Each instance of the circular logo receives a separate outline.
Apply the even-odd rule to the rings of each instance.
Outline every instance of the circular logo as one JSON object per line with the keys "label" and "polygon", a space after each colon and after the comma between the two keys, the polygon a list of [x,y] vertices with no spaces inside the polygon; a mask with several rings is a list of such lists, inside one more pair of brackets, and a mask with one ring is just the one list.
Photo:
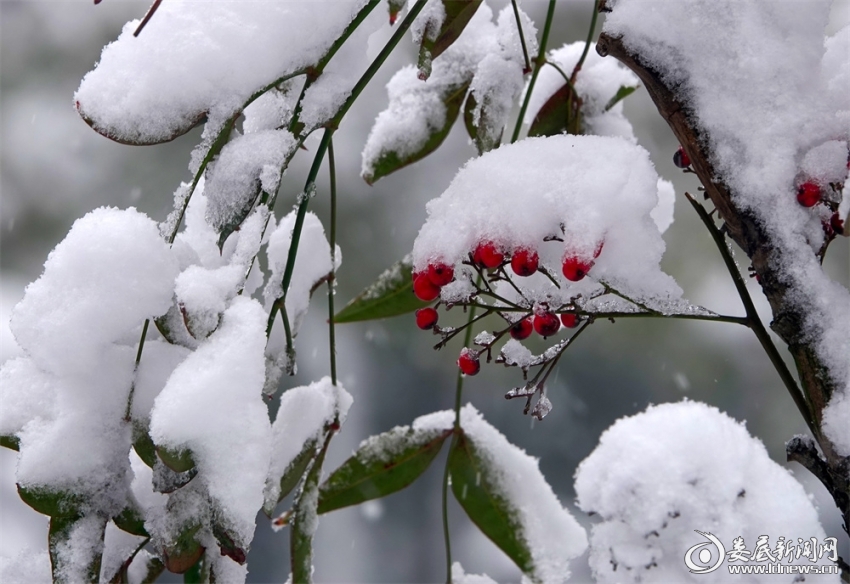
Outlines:
{"label": "circular logo", "polygon": [[[703,532],[694,530],[708,540],[693,546],[686,551],[684,558],[685,563],[691,573],[700,574],[706,574],[714,571],[720,566],[724,559],[725,555],[725,548],[718,538],[708,532]],[[711,549],[705,546],[714,546],[716,552],[717,560],[713,565],[709,565],[712,555]],[[694,561],[694,554],[698,549],[697,562]]]}

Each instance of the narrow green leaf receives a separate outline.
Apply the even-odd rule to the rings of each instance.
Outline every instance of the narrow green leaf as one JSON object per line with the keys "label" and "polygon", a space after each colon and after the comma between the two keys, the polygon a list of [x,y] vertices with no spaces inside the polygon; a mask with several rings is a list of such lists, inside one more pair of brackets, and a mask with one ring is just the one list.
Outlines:
{"label": "narrow green leaf", "polygon": [[11,435],[2,435],[0,438],[0,447],[8,448],[15,451],[19,451],[20,442],[17,436]]}
{"label": "narrow green leaf", "polygon": [[195,463],[189,450],[175,450],[160,446],[156,446],[156,451],[159,457],[165,465],[176,472],[180,473],[188,471],[195,467]]}
{"label": "narrow green leaf", "polygon": [[414,295],[412,285],[412,259],[408,256],[385,271],[370,285],[334,316],[334,323],[346,323],[386,318],[412,312],[430,304],[420,300]]}
{"label": "narrow green leaf", "polygon": [[406,487],[416,480],[428,467],[439,452],[444,441],[452,433],[451,429],[428,431],[417,431],[405,425],[368,439],[355,454],[334,471],[320,488],[318,510],[320,514],[388,495]]}
{"label": "narrow green leaf", "polygon": [[372,184],[381,178],[422,159],[437,149],[448,135],[454,123],[458,116],[469,86],[469,81],[462,84],[446,88],[441,98],[446,108],[446,114],[443,126],[438,128],[433,128],[430,136],[416,152],[400,154],[398,151],[388,150],[383,151],[374,164],[371,172],[362,175],[368,184]]}
{"label": "narrow green leaf", "polygon": [[436,58],[452,45],[459,37],[481,4],[483,0],[443,0],[445,15],[441,29],[434,42],[423,38],[423,43],[429,51],[432,59]]}
{"label": "narrow green leaf", "polygon": [[316,457],[316,448],[317,444],[316,440],[308,440],[305,444],[301,451],[290,463],[285,470],[279,481],[280,491],[276,500],[266,500],[263,510],[270,519],[276,505],[295,489],[301,479],[306,471],[309,464]]}
{"label": "narrow green leaf", "polygon": [[639,87],[635,86],[621,86],[616,93],[606,105],[604,111],[609,111],[617,103],[626,97],[632,94]]}
{"label": "narrow green leaf", "polygon": [[327,438],[324,446],[316,458],[305,479],[303,487],[295,504],[290,522],[291,528],[290,542],[291,580],[294,584],[308,584],[312,582],[312,544],[316,523],[319,481],[328,443]]}
{"label": "narrow green leaf", "polygon": [[524,573],[531,573],[533,566],[531,551],[521,536],[521,524],[517,517],[517,512],[505,498],[499,494],[492,484],[491,473],[486,460],[479,455],[474,444],[462,432],[449,454],[449,468],[453,493],[470,518],[488,538],[507,554]]}
{"label": "narrow green leaf", "polygon": [[483,153],[478,145],[478,129],[474,123],[474,111],[477,105],[477,103],[472,92],[469,92],[464,107],[464,124],[468,134],[478,148],[479,154]]}
{"label": "narrow green leaf", "polygon": [[79,510],[84,501],[83,497],[69,492],[58,492],[36,487],[24,487],[18,483],[17,488],[20,498],[28,505],[36,511],[42,514],[52,517],[75,517],[79,515]]}

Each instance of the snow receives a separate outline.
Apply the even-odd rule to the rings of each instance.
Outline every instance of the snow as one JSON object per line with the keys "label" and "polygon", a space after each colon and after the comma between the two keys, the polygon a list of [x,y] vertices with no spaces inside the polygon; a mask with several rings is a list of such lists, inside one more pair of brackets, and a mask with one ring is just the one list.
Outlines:
{"label": "snow", "polygon": [[265,376],[264,352],[266,315],[257,301],[237,296],[223,315],[221,325],[201,346],[177,367],[156,399],[151,414],[150,435],[156,444],[177,451],[189,449],[199,470],[198,477],[205,485],[218,508],[219,518],[232,530],[239,545],[248,546],[253,536],[256,512],[261,508],[271,446],[271,430],[266,407],[261,397]]}
{"label": "snow", "polygon": [[139,37],[132,36],[139,21],[127,22],[118,39],[106,47],[96,68],[85,76],[75,96],[81,114],[90,119],[98,131],[121,141],[148,143],[166,141],[188,130],[206,113],[210,127],[216,128],[242,108],[252,95],[277,79],[317,63],[364,5],[366,0],[287,2],[236,4],[221,2],[164,2]]}
{"label": "snow", "polygon": [[451,572],[451,581],[456,584],[496,584],[496,582],[488,576],[483,574],[466,574],[460,562],[455,561],[452,565]]}
{"label": "snow", "polygon": [[[636,140],[631,124],[624,116],[622,102],[617,103],[609,110],[604,109],[621,87],[636,87],[640,84],[637,76],[623,65],[614,59],[606,59],[598,55],[595,49],[595,43],[592,42],[581,69],[576,77],[575,88],[582,101],[581,111],[583,118],[584,131],[588,134],[607,136],[619,136],[636,144]],[[553,66],[544,66],[540,71],[530,99],[524,122],[530,125],[543,105],[560,89],[565,85],[564,77]],[[547,60],[556,64],[567,76],[571,75],[585,48],[585,41],[576,41],[549,52]]]}
{"label": "snow", "polygon": [[[691,112],[705,137],[715,170],[731,190],[734,202],[744,211],[751,212],[771,238],[779,280],[789,289],[785,297],[789,310],[802,314],[803,336],[827,368],[836,396],[850,393],[850,293],[846,287],[829,279],[815,254],[822,240],[823,206],[805,209],[796,202],[796,186],[810,174],[819,181],[846,176],[846,166],[841,167],[840,146],[850,140],[850,67],[846,58],[850,32],[846,27],[831,38],[823,39],[831,5],[830,1],[792,2],[694,0],[667,4],[663,10],[644,0],[617,0],[608,3],[613,11],[605,17],[604,32],[622,38],[624,45],[655,69]],[[838,199],[838,193],[827,191],[827,198]],[[832,423],[828,436],[838,431]]]}
{"label": "snow", "polygon": [[59,375],[85,375],[97,367],[103,359],[102,352],[115,342],[123,341],[128,332],[141,325],[145,318],[161,315],[169,308],[177,266],[154,222],[134,209],[99,208],[76,221],[65,238],[48,256],[42,276],[27,287],[24,299],[14,308],[11,321],[12,332],[24,351],[44,370]]}
{"label": "snow", "polygon": [[837,448],[841,452],[850,453],[850,393],[846,392],[837,392],[830,401],[828,407],[824,409],[822,423],[824,431],[827,436]]}
{"label": "snow", "polygon": [[[750,436],[745,427],[714,407],[687,401],[652,406],[640,414],[620,419],[601,436],[598,447],[577,467],[575,485],[579,506],[600,519],[592,528],[590,563],[597,582],[729,582],[730,576],[724,566],[714,573],[691,575],[681,558],[690,540],[697,544],[703,539],[692,530],[710,531],[730,550],[735,537],[742,537],[750,550],[759,535],[770,534],[772,548],[780,535],[790,539],[815,537],[822,541],[825,535],[810,497],[788,471],[771,461],[762,442]],[[772,575],[740,581],[767,582],[776,578]],[[822,581],[839,581],[835,575]],[[805,558],[796,562],[810,563]]]}
{"label": "snow", "polygon": [[309,385],[288,389],[281,395],[279,408],[272,429],[272,448],[265,493],[265,499],[267,507],[278,502],[280,491],[280,480],[289,466],[305,446],[312,441],[315,447],[319,447],[318,443],[330,424],[337,418],[341,424],[345,420],[353,398],[341,385],[334,386],[329,377],[325,377]]}
{"label": "snow", "polygon": [[122,565],[145,541],[144,537],[136,536],[123,531],[116,527],[114,523],[110,522],[106,524],[102,562],[101,564],[100,579],[103,582],[109,582],[115,576]]}
{"label": "snow", "polygon": [[660,233],[665,233],[674,220],[675,190],[673,184],[667,180],[659,178],[657,183],[658,201],[657,205],[650,214]]}
{"label": "snow", "polygon": [[[338,245],[331,261],[331,250],[320,221],[314,213],[308,212],[305,216],[291,280],[286,295],[286,309],[293,336],[296,336],[308,308],[312,289],[315,285],[341,265],[342,255]],[[294,210],[281,219],[276,229],[271,233],[267,247],[268,263],[272,272],[263,293],[268,311],[275,299],[282,297],[284,293],[281,287],[292,238],[292,232],[296,218],[296,211]],[[283,327],[275,328],[275,334],[270,341],[270,352],[276,352],[276,347],[282,346],[283,338]]]}
{"label": "snow", "polygon": [[2,369],[4,407],[0,425],[4,433],[16,433],[21,441],[17,475],[18,483],[32,489],[76,494],[84,499],[82,513],[94,510],[104,513],[120,511],[126,497],[130,432],[123,419],[131,384],[140,327],[144,319],[164,313],[170,304],[177,263],[160,237],[155,223],[134,209],[99,208],[79,220],[48,257],[42,276],[27,288],[23,301],[13,310],[11,328],[26,356],[7,363]]}
{"label": "snow", "polygon": [[55,544],[54,549],[56,580],[62,582],[83,582],[90,581],[89,569],[103,551],[103,539],[106,520],[100,517],[93,515],[76,520],[68,529],[67,534]]}
{"label": "snow", "polygon": [[[596,280],[613,280],[621,286],[620,291],[637,298],[652,296],[676,299],[682,290],[658,267],[665,245],[650,214],[658,204],[658,177],[645,150],[620,138],[562,135],[545,138],[534,138],[501,147],[467,163],[458,173],[446,191],[426,206],[428,217],[414,244],[413,253],[414,271],[423,271],[430,262],[444,262],[454,266],[456,274],[460,272],[460,265],[480,242],[491,241],[505,251],[524,248],[537,250],[541,262],[562,284],[559,290],[541,273],[514,280],[535,300],[557,306],[567,302],[579,292],[589,295],[602,288]],[[602,241],[604,246],[588,277],[576,284],[561,277],[561,261],[567,254],[591,257]],[[510,294],[508,285],[502,282],[498,293]],[[543,240],[552,235],[563,237],[564,242]]]}

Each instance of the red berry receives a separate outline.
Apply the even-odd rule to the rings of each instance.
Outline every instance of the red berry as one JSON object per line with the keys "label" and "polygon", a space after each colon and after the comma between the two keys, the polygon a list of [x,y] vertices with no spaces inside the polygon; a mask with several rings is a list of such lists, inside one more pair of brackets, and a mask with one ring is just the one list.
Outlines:
{"label": "red berry", "polygon": [[673,161],[675,165],[679,168],[684,169],[688,168],[691,164],[689,157],[682,146],[679,147],[673,156]]}
{"label": "red berry", "polygon": [[560,315],[560,319],[563,325],[568,328],[576,328],[579,323],[579,318],[577,314],[571,313],[564,313]]}
{"label": "red berry", "polygon": [[427,273],[414,274],[413,281],[413,290],[416,297],[423,301],[428,302],[435,300],[440,295],[440,288],[433,283],[428,276]]}
{"label": "red berry", "polygon": [[584,278],[594,264],[593,260],[582,260],[575,256],[569,255],[564,258],[562,265],[562,272],[567,279],[573,282],[578,282]]}
{"label": "red berry", "polygon": [[477,264],[491,269],[499,266],[504,260],[504,255],[492,241],[479,243],[473,253],[473,261]]}
{"label": "red berry", "polygon": [[557,333],[560,328],[560,323],[558,318],[553,312],[543,312],[534,316],[533,323],[534,330],[543,337],[547,337]]}
{"label": "red berry", "polygon": [[431,282],[436,286],[441,287],[451,282],[454,277],[453,268],[446,264],[438,263],[436,264],[429,264],[427,271],[427,274]]}
{"label": "red berry", "polygon": [[516,340],[523,340],[527,338],[531,335],[533,328],[531,317],[527,317],[513,324],[510,329],[510,336]]}
{"label": "red berry", "polygon": [[594,251],[593,258],[596,259],[599,257],[604,246],[604,240],[601,240],[597,245]]}
{"label": "red berry", "polygon": [[480,370],[480,363],[477,353],[467,348],[463,348],[457,361],[457,364],[463,374],[471,376],[476,375]]}
{"label": "red berry", "polygon": [[821,189],[815,182],[807,181],[800,185],[797,192],[797,201],[803,206],[808,208],[813,206],[820,202],[821,198]]}
{"label": "red berry", "polygon": [[830,221],[830,225],[835,233],[844,234],[844,222],[839,216],[838,211],[832,214]]}
{"label": "red berry", "polygon": [[511,267],[515,274],[524,277],[530,276],[537,271],[538,267],[539,259],[537,252],[526,248],[521,248],[513,253],[511,260]]}
{"label": "red berry", "polygon": [[415,313],[417,327],[423,330],[427,330],[433,328],[438,321],[438,313],[436,309],[432,307],[428,307],[417,310]]}

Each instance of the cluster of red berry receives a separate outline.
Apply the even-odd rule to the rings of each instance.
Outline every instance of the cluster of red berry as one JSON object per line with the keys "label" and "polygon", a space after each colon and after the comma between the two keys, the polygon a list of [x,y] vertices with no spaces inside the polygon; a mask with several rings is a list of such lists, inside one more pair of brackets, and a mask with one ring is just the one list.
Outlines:
{"label": "cluster of red berry", "polygon": [[[481,241],[470,254],[468,264],[480,270],[501,270],[509,264],[514,274],[521,277],[531,276],[540,269],[538,252],[528,247],[522,247],[509,251],[492,241]],[[574,328],[580,324],[580,316],[572,312],[565,312],[559,315],[543,303],[538,303],[528,315],[510,323],[507,331],[514,340],[525,340],[534,332],[545,338],[556,334],[561,327]],[[427,302],[435,300],[439,297],[441,288],[454,280],[454,268],[440,261],[428,265],[426,269],[413,274],[413,291],[420,300]],[[604,242],[600,242],[589,258],[572,251],[565,253],[562,263],[562,274],[573,283],[582,280],[592,267],[602,250]],[[479,351],[464,347],[456,363],[465,375],[475,375],[480,371]],[[435,329],[440,315],[435,307],[426,307],[416,311],[415,315],[418,328],[425,330]]]}

